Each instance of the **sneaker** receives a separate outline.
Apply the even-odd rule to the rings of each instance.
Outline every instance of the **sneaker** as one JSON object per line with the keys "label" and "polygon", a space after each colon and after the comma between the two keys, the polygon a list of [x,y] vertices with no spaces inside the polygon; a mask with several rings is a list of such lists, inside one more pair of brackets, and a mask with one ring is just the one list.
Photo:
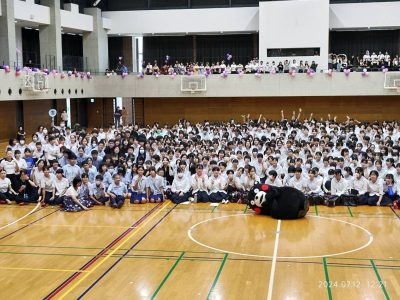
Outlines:
{"label": "sneaker", "polygon": [[193,203],[194,202],[194,198],[193,197],[189,197],[189,199],[188,200]]}

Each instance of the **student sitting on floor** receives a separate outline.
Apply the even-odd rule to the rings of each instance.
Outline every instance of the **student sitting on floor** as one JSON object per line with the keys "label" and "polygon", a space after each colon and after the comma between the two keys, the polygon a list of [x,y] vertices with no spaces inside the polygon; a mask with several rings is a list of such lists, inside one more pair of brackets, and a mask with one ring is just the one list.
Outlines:
{"label": "student sitting on floor", "polygon": [[244,190],[242,184],[241,184],[239,179],[235,176],[234,177],[234,172],[233,170],[229,170],[225,173],[227,174],[226,183],[227,200],[230,202],[235,203],[242,203],[243,199],[243,192]]}
{"label": "student sitting on floor", "polygon": [[146,186],[146,178],[144,175],[144,167],[142,166],[138,166],[137,171],[137,175],[134,176],[132,180],[131,189],[131,194],[130,203],[134,204],[138,204],[141,203],[143,204],[147,203]]}
{"label": "student sitting on floor", "polygon": [[192,198],[190,198],[191,201],[200,202],[208,202],[209,200],[209,196],[207,191],[208,183],[208,179],[207,175],[205,175],[203,171],[204,169],[203,165],[199,164],[196,167],[196,173],[191,176],[191,178]]}
{"label": "student sitting on floor", "polygon": [[191,186],[189,177],[185,176],[184,174],[184,170],[180,169],[177,174],[177,175],[173,181],[171,189],[172,195],[171,193],[171,198],[172,202],[177,204],[181,203],[186,202],[188,201],[191,194],[190,191]]}
{"label": "student sitting on floor", "polygon": [[385,206],[392,205],[393,201],[397,198],[397,188],[394,181],[394,177],[393,174],[389,173],[385,176],[385,181],[383,184],[383,191],[384,193],[383,198],[380,204],[381,206]]}
{"label": "student sitting on floor", "polygon": [[12,188],[10,179],[6,177],[6,172],[4,169],[0,171],[0,204],[9,204],[13,203],[10,201],[14,201],[17,194]]}
{"label": "student sitting on floor", "polygon": [[105,188],[103,181],[103,176],[98,174],[95,178],[95,182],[89,185],[89,195],[90,199],[94,204],[99,205],[105,205],[105,203],[109,200],[109,196],[106,191]]}
{"label": "student sitting on floor", "polygon": [[347,193],[349,188],[348,185],[347,181],[342,177],[342,173],[340,169],[336,169],[334,172],[334,177],[331,182],[331,195],[329,198],[330,201],[334,201],[337,204],[343,204],[343,197],[341,197]]}
{"label": "student sitting on floor", "polygon": [[125,198],[129,197],[128,196],[128,191],[126,186],[121,180],[121,179],[120,175],[116,174],[113,177],[113,182],[108,188],[107,192],[110,196],[110,203],[111,207],[120,209],[123,205],[125,201]]}
{"label": "student sitting on floor", "polygon": [[52,205],[54,205],[59,204],[55,202],[55,178],[54,174],[52,174],[47,166],[46,165],[43,169],[43,176],[41,177],[40,184],[41,193],[40,193],[42,197],[42,206],[46,206],[47,204]]}
{"label": "student sitting on floor", "polygon": [[38,202],[40,197],[39,196],[38,187],[29,178],[27,171],[21,169],[19,178],[17,180],[17,188],[18,194],[16,197],[16,202],[20,205],[26,205],[30,203],[36,203]]}
{"label": "student sitting on floor", "polygon": [[220,174],[220,170],[219,167],[213,167],[212,171],[212,175],[209,180],[209,192],[210,202],[217,203],[221,203],[225,204],[230,202],[227,199],[227,194],[225,190],[224,189],[226,185],[225,181]]}
{"label": "student sitting on floor", "polygon": [[155,203],[154,202],[158,203],[163,201],[164,199],[164,178],[156,174],[156,170],[152,165],[149,169],[149,175],[146,180],[147,198],[151,203]]}
{"label": "student sitting on floor", "polygon": [[355,171],[355,174],[353,178],[350,183],[350,186],[349,186],[351,190],[353,195],[358,195],[358,203],[360,198],[360,197],[366,194],[368,190],[368,181],[364,176],[364,171],[361,167],[357,167]]}
{"label": "student sitting on floor", "polygon": [[56,171],[55,180],[54,178],[55,192],[55,198],[54,203],[58,204],[62,204],[62,198],[69,187],[70,186],[68,181],[63,175],[63,169],[59,169]]}
{"label": "student sitting on floor", "polygon": [[82,181],[82,183],[79,192],[79,196],[81,201],[84,202],[87,207],[89,207],[93,206],[93,203],[90,197],[90,190],[89,175],[85,173],[83,173],[81,177]]}
{"label": "student sitting on floor", "polygon": [[383,185],[381,181],[379,179],[379,173],[374,170],[370,172],[370,174],[368,184],[368,189],[367,193],[360,197],[360,205],[380,206],[381,202],[383,198]]}
{"label": "student sitting on floor", "polygon": [[77,177],[72,180],[72,184],[67,190],[63,198],[63,200],[64,210],[68,212],[76,212],[84,210],[89,210],[89,208],[85,205],[86,203],[79,198],[79,191],[82,181],[79,177]]}

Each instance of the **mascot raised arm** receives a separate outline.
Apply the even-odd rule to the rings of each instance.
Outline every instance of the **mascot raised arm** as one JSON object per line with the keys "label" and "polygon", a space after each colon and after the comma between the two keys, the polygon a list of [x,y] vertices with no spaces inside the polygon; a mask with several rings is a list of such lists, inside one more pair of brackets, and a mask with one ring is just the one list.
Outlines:
{"label": "mascot raised arm", "polygon": [[288,187],[277,187],[264,184],[255,184],[248,194],[248,204],[250,208],[254,210],[256,214],[268,215],[277,219],[296,219],[304,217],[307,213],[309,209],[309,203],[304,194],[300,191],[294,188]]}

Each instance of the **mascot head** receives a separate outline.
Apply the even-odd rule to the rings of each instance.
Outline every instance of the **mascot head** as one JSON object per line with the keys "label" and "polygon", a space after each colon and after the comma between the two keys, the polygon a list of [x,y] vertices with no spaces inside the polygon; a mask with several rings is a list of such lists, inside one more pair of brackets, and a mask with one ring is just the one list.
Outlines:
{"label": "mascot head", "polygon": [[270,187],[266,184],[255,184],[253,188],[249,191],[248,196],[248,204],[250,208],[254,210],[256,214],[260,214],[264,204],[267,202],[267,193]]}

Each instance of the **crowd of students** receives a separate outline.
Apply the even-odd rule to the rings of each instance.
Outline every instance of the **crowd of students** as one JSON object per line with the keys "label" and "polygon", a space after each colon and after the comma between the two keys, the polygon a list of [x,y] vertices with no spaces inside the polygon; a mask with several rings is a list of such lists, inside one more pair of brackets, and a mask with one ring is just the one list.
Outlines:
{"label": "crowd of students", "polygon": [[173,74],[182,75],[199,75],[224,74],[237,74],[241,73],[245,74],[266,73],[287,73],[291,70],[295,70],[299,73],[306,73],[308,70],[316,72],[318,65],[315,61],[310,62],[301,60],[297,62],[296,59],[291,61],[287,60],[279,62],[272,61],[271,63],[262,61],[257,58],[253,58],[251,61],[244,65],[230,60],[224,60],[213,63],[192,62],[184,63],[177,61],[174,64],[167,61],[161,66],[159,66],[157,61],[144,63],[142,73],[146,75],[169,75]]}
{"label": "crowd of students", "polygon": [[[213,63],[205,62],[188,62],[186,63],[178,61],[174,63],[167,60],[160,66],[157,61],[144,63],[142,67],[142,73],[146,75],[172,75],[170,74],[185,75],[191,74],[195,75],[216,74],[223,74],[224,72],[228,74],[249,73],[288,73],[293,70],[299,73],[316,72],[319,65],[314,61],[309,61],[294,59],[288,59],[281,61],[263,62],[258,58],[254,58],[246,64],[237,63],[231,58]],[[366,69],[369,71],[379,71],[386,69],[393,71],[398,71],[400,67],[400,60],[398,54],[392,57],[386,51],[384,55],[381,51],[374,53],[367,50],[363,56],[354,56],[349,57],[344,54],[329,54],[328,59],[328,68],[334,71],[341,72],[347,69],[360,72]]]}
{"label": "crowd of students", "polygon": [[336,54],[330,53],[328,59],[328,68],[340,72],[349,69],[356,71],[361,71],[366,68],[369,71],[380,71],[386,69],[392,71],[399,71],[400,66],[400,62],[399,55],[392,56],[387,52],[383,53],[380,51],[376,53],[374,52],[371,54],[369,50],[367,50],[364,55],[360,56],[353,55],[349,57],[344,54]]}
{"label": "crowd of students", "polygon": [[175,203],[191,202],[246,203],[247,193],[255,183],[260,182],[275,186],[291,186],[305,193],[314,204],[347,204],[390,205],[397,199],[400,188],[400,165],[399,158],[400,122],[361,123],[348,117],[345,122],[337,122],[336,117],[327,119],[301,118],[301,109],[286,120],[283,113],[280,121],[267,120],[261,116],[253,121],[249,116],[243,116],[243,122],[234,121],[213,123],[207,121],[195,124],[182,120],[172,126],[156,124],[142,127],[130,124],[124,126],[93,129],[89,132],[78,127],[71,130],[62,122],[59,126],[48,129],[43,126],[27,141],[25,132],[20,127],[17,138],[11,139],[4,158],[0,161],[0,202],[10,204],[14,201],[21,205],[40,201],[42,205],[61,205],[65,211],[87,210],[93,205],[103,205],[107,203],[114,208],[121,208],[127,198],[133,204],[155,203],[170,199]]}

